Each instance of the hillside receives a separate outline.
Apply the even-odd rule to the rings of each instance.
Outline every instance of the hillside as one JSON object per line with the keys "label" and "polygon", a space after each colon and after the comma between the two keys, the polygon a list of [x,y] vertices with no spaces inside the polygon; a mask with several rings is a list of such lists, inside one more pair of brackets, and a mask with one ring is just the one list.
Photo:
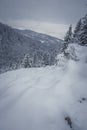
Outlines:
{"label": "hillside", "polygon": [[[38,68],[22,69],[5,73],[0,75],[0,129],[3,130],[87,130],[87,46],[81,46],[76,44],[72,44],[66,49],[69,55],[68,59],[63,53],[57,56],[58,61],[59,61],[57,66],[50,66]],[[70,50],[74,50],[75,53],[71,53],[72,51]],[[77,60],[74,59],[76,58]]]}
{"label": "hillside", "polygon": [[13,29],[13,28],[1,23],[0,24],[0,72],[4,72],[10,70],[16,69],[18,68],[22,68],[39,67],[49,65],[54,65],[56,62],[55,58],[58,53],[60,53],[63,47],[63,41],[58,39],[44,34],[40,34],[29,30],[21,30]]}

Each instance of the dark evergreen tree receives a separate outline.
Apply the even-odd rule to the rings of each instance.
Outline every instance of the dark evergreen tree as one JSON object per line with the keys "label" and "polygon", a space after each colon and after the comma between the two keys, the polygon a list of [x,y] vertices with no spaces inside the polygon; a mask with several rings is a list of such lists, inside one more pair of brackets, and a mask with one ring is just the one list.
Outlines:
{"label": "dark evergreen tree", "polygon": [[79,20],[79,22],[78,22],[74,31],[74,40],[75,42],[80,44],[83,45],[87,44],[87,14],[86,16]]}
{"label": "dark evergreen tree", "polygon": [[87,14],[82,20],[82,27],[80,32],[79,37],[80,44],[84,45],[87,44]]}
{"label": "dark evergreen tree", "polygon": [[68,44],[72,42],[73,38],[72,27],[72,25],[70,25],[69,30],[68,30],[64,39],[64,45],[63,50],[65,56],[66,54],[66,50],[68,46]]}
{"label": "dark evergreen tree", "polygon": [[78,37],[78,34],[81,29],[81,19],[80,19],[77,24],[74,31],[74,36],[73,34],[74,38],[76,38]]}
{"label": "dark evergreen tree", "polygon": [[45,53],[43,57],[44,64],[45,66],[50,64],[50,57],[49,53]]}
{"label": "dark evergreen tree", "polygon": [[68,30],[64,39],[65,43],[71,43],[72,41],[72,35],[73,37],[72,29],[72,25],[70,25],[69,30]]}

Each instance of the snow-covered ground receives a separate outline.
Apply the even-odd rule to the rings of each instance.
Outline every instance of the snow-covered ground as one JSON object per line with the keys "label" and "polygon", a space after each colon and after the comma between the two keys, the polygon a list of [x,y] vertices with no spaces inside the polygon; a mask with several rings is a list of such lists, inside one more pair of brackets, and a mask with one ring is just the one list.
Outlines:
{"label": "snow-covered ground", "polygon": [[85,47],[77,45],[70,45],[70,48],[74,47],[78,60],[76,61],[72,60],[67,60],[67,59],[63,57],[63,55],[59,56],[59,62],[57,66],[53,66],[49,67],[41,68],[19,69],[21,70],[7,72],[3,74],[0,75],[0,130],[71,130],[87,130],[87,49],[86,45]]}

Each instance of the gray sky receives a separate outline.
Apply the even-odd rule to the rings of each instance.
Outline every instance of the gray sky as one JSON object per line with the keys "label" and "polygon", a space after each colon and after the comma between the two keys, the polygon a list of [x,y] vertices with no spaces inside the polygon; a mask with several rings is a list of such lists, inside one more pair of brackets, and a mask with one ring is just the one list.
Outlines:
{"label": "gray sky", "polygon": [[[76,22],[87,13],[87,8],[86,3],[87,5],[87,0],[0,0],[0,21],[2,21],[5,23],[11,24],[13,26],[20,28],[28,28],[32,29],[36,31],[38,31],[42,30],[42,32],[52,32],[56,34],[57,33],[56,26],[58,29],[58,34],[60,31],[59,37],[63,37],[64,34],[67,29],[67,27],[71,24],[75,25]],[[44,30],[46,27],[46,31]],[[52,31],[51,29],[52,26]],[[61,30],[62,27],[62,32]],[[51,27],[48,27],[49,26]]]}

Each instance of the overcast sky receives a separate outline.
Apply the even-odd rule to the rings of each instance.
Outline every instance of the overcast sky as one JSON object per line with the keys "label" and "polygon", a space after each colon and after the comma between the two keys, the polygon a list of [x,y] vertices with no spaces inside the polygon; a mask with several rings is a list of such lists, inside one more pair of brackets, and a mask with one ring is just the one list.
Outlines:
{"label": "overcast sky", "polygon": [[87,0],[0,0],[0,21],[8,24],[18,28],[22,28],[31,29],[36,31],[45,33],[50,34],[56,36],[60,37],[58,38],[63,38],[66,31],[69,25],[71,24],[75,25],[77,21],[87,13],[87,8],[86,3],[87,5]]}

